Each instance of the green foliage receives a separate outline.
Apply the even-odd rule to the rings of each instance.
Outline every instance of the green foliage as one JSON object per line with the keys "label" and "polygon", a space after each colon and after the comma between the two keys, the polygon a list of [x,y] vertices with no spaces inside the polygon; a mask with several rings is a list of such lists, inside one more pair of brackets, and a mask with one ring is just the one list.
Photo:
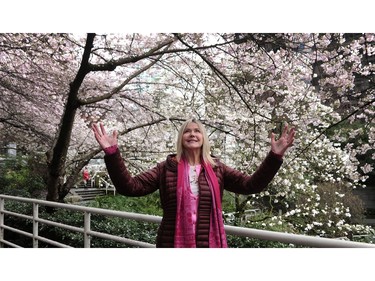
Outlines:
{"label": "green foliage", "polygon": [[[156,235],[157,233],[158,225],[150,223],[140,222],[134,221],[118,218],[104,217],[100,216],[93,216],[92,219],[92,228],[93,230],[119,236],[138,241],[146,242],[151,244],[155,244]],[[96,248],[107,248],[130,247],[125,244],[94,237],[92,241],[91,247]]]}
{"label": "green foliage", "polygon": [[[151,223],[133,221],[120,218],[98,215],[91,215],[91,228],[92,230],[144,242],[155,244],[158,225]],[[109,196],[99,197],[94,201],[90,202],[88,206],[91,207],[115,210],[120,211],[140,213],[155,215],[161,215],[161,211],[159,205],[159,198],[158,194],[150,194],[152,195],[141,197]],[[71,233],[67,231],[48,227],[48,234],[59,238],[64,243],[65,240],[75,247],[83,247],[83,234]],[[83,222],[83,214],[77,215],[59,210],[59,211],[51,216],[50,219],[58,220],[67,224],[72,224],[82,228]],[[112,248],[131,247],[122,243],[96,237],[92,237],[91,244],[91,248]]]}
{"label": "green foliage", "polygon": [[[264,212],[259,210],[245,220],[242,214],[235,216],[230,220],[226,219],[226,224],[236,226],[249,228],[256,229],[266,230],[278,232],[287,232],[292,233],[294,232],[288,224],[278,221],[267,212]],[[236,236],[232,235],[227,235],[228,242],[228,246],[232,248],[285,248],[296,247],[295,245],[282,243],[281,242],[258,239],[253,238]]]}
{"label": "green foliage", "polygon": [[[32,233],[32,221],[22,218],[8,215],[5,217],[4,224],[11,227],[27,232]],[[32,214],[32,206],[23,202],[5,201],[5,209],[19,214],[28,215]],[[25,239],[25,236],[11,231],[5,230],[4,235],[5,240],[10,241],[14,243],[23,247],[32,247],[32,239]]]}
{"label": "green foliage", "polygon": [[[356,223],[360,222],[363,217],[363,207],[359,198],[351,193],[351,189],[343,185],[321,184],[315,191],[315,196],[298,197],[298,206],[305,206],[307,209],[314,205],[317,210],[302,210],[275,215],[266,208],[261,209],[245,220],[242,214],[236,213],[233,194],[225,192],[223,199],[225,224],[258,229],[299,234],[318,235],[328,237],[347,237],[352,240],[373,243],[374,231],[368,227],[351,227]],[[91,230],[154,244],[156,238],[158,226],[157,224],[132,221],[124,219],[92,214],[91,219]],[[147,196],[140,197],[110,196],[100,197],[93,201],[88,206],[114,210],[147,214],[161,216],[162,212],[158,192]],[[84,247],[83,234],[40,223],[39,228],[39,235],[70,246],[79,248]],[[228,235],[228,245],[232,248],[288,248],[301,246],[271,241]],[[41,218],[82,228],[84,224],[84,217],[82,213],[62,209],[58,209],[52,214],[46,212],[42,207],[39,214]],[[115,248],[130,247],[122,243],[95,237],[91,237],[91,248]],[[7,216],[6,224],[31,233],[32,229],[31,221],[26,219]],[[30,204],[10,202],[6,202],[6,209],[31,216],[32,212]],[[32,247],[32,240],[20,235],[6,231],[6,239],[24,247]],[[39,247],[54,247],[39,241]],[[225,216],[228,212],[236,214],[230,219]],[[311,212],[316,215],[311,216]]]}
{"label": "green foliage", "polygon": [[[93,230],[104,232],[110,234],[124,237],[135,240],[146,242],[151,244],[155,244],[156,237],[157,233],[158,225],[151,223],[132,221],[124,219],[99,216],[92,216],[92,226]],[[111,196],[99,197],[88,206],[127,212],[141,213],[151,215],[162,216],[162,211],[160,205],[159,195],[158,193],[154,193],[147,196],[139,197]],[[92,247],[124,247],[123,243],[117,243],[98,238],[93,238],[92,243]]]}
{"label": "green foliage", "polygon": [[155,193],[145,196],[139,197],[132,197],[120,196],[118,195],[114,196],[110,195],[96,198],[96,201],[90,202],[89,206],[99,208],[115,210],[128,212],[141,213],[145,214],[161,216],[162,214],[162,209],[161,209],[159,193],[155,191]]}
{"label": "green foliage", "polygon": [[[91,219],[91,230],[105,233],[139,241],[155,244],[155,240],[158,226],[157,224],[133,221],[120,218],[92,214]],[[76,248],[80,248],[84,247],[84,238],[83,233],[68,230],[63,228],[52,226],[47,224],[39,223],[39,236]],[[49,213],[42,207],[39,212],[39,217],[51,221],[77,227],[82,229],[84,224],[84,213],[63,209],[56,209],[54,213]],[[11,216],[7,216],[5,221],[6,225],[32,233],[32,220],[21,218]],[[92,236],[91,243],[91,248],[115,248],[132,247],[122,243]],[[24,238],[26,236],[5,230],[5,239],[14,243],[22,247],[28,248],[32,247],[32,239]],[[5,205],[7,210],[31,216],[32,212],[32,208],[30,204],[15,202],[10,202]],[[53,248],[55,246],[39,241],[38,248]]]}
{"label": "green foliage", "polygon": [[5,160],[0,166],[0,193],[5,194],[17,196],[28,197],[39,197],[41,193],[45,190],[45,182],[43,176],[43,170],[39,170],[39,165],[37,165],[38,159],[34,156],[30,156],[28,157],[10,157]]}
{"label": "green foliage", "polygon": [[232,193],[225,190],[224,190],[222,202],[222,208],[225,213],[234,212],[236,211],[235,204],[235,195]]}
{"label": "green foliage", "polygon": [[227,240],[229,249],[230,248],[295,248],[295,246],[291,244],[287,244],[275,241],[272,241],[257,239],[246,237],[227,235]]}
{"label": "green foliage", "polygon": [[288,212],[283,216],[283,220],[294,226],[295,231],[308,235],[330,237],[348,237],[354,234],[370,234],[372,228],[356,225],[363,223],[365,210],[362,201],[358,196],[353,194],[352,189],[342,184],[325,184],[318,185],[315,191],[315,196],[301,197],[298,198],[298,208]]}
{"label": "green foliage", "polygon": [[[362,151],[357,156],[359,163],[359,167],[366,165],[366,163],[373,167],[375,164],[375,160],[372,156],[375,150],[375,148],[369,145],[371,142],[369,132],[372,125],[371,123],[358,120],[351,121],[346,120],[346,121],[341,123],[337,125],[327,132],[330,139],[339,141],[342,149],[349,147],[358,151]],[[369,177],[368,182],[370,184],[375,184],[375,169],[370,172],[366,173]],[[360,167],[357,171],[361,172]]]}

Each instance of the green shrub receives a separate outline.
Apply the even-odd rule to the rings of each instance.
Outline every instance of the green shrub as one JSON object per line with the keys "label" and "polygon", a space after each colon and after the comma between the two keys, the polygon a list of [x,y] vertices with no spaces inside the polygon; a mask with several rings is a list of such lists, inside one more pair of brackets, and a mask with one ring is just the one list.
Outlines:
{"label": "green shrub", "polygon": [[30,156],[26,157],[10,157],[5,160],[0,166],[0,193],[9,195],[25,197],[31,197],[38,198],[45,191],[46,187],[44,178],[45,174],[44,166],[40,164],[37,164],[40,159],[36,156]]}
{"label": "green shrub", "polygon": [[139,213],[153,215],[162,216],[162,209],[160,204],[160,200],[158,192],[145,196],[139,197],[129,197],[118,195],[115,196],[111,195],[96,198],[96,201],[90,202],[89,206],[99,208],[115,210],[129,212]]}

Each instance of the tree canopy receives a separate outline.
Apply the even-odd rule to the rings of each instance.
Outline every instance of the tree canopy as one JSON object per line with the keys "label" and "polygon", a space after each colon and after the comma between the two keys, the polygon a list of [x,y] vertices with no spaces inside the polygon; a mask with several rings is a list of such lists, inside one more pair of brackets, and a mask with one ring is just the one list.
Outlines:
{"label": "tree canopy", "polygon": [[275,206],[296,214],[311,214],[313,208],[297,199],[307,195],[315,204],[319,204],[316,191],[320,184],[343,184],[352,188],[362,187],[367,177],[373,173],[375,131],[374,126],[374,85],[375,35],[371,34],[254,33],[246,34],[241,33],[127,34],[72,34],[2,33],[0,37],[0,118],[1,140],[6,143],[17,143],[18,149],[26,153],[37,152],[45,155],[48,168],[48,200],[61,200],[75,183],[81,170],[90,160],[101,152],[92,135],[90,127],[93,122],[103,122],[108,130],[118,129],[121,152],[134,173],[144,170],[174,151],[175,136],[180,122],[190,117],[199,118],[207,127],[213,147],[213,153],[228,164],[249,173],[254,170],[269,150],[270,132],[280,133],[280,128],[286,123],[297,128],[296,143],[285,159],[285,163],[267,192],[243,199],[242,204],[253,204],[266,198]]}

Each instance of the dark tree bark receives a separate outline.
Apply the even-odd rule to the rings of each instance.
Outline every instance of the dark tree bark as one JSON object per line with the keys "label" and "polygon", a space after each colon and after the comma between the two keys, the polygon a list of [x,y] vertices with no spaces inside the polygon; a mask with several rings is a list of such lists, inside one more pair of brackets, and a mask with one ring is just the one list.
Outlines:
{"label": "dark tree bark", "polygon": [[88,34],[87,36],[86,43],[80,67],[74,80],[70,85],[70,89],[65,109],[59,128],[54,145],[51,150],[47,154],[48,167],[47,192],[46,199],[50,201],[59,201],[59,193],[63,194],[62,189],[65,172],[65,165],[73,126],[76,113],[79,106],[78,97],[78,91],[86,75],[90,72],[89,61],[90,56],[95,34]]}

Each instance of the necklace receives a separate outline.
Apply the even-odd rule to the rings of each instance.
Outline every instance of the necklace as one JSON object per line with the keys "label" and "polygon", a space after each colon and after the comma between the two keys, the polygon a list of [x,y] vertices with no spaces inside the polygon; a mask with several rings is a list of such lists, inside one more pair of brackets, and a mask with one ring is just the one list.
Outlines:
{"label": "necklace", "polygon": [[198,181],[197,173],[196,168],[196,166],[190,166],[189,178],[190,184],[192,184],[197,185]]}
{"label": "necklace", "polygon": [[200,166],[201,165],[197,165],[193,166],[188,166],[190,167],[189,172],[189,179],[191,192],[196,196],[200,193],[199,192],[198,177]]}

